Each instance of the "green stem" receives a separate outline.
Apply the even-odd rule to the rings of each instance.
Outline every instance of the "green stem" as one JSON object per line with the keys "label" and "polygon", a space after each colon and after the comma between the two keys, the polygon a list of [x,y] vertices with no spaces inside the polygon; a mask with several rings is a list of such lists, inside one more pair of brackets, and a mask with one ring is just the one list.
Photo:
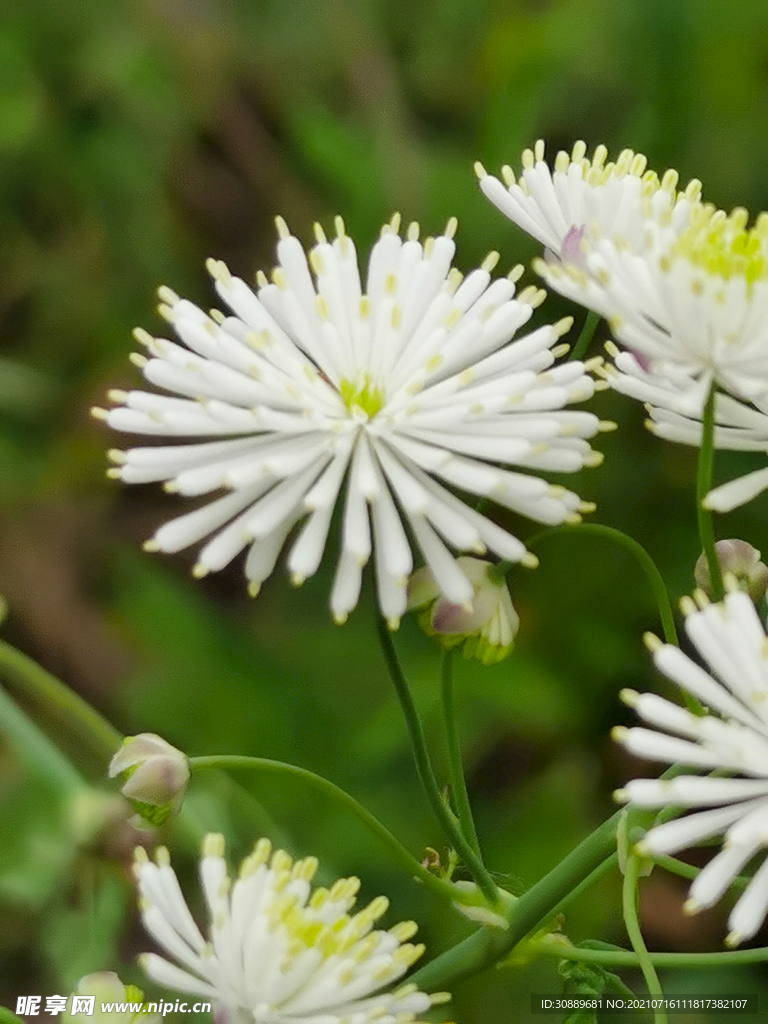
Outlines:
{"label": "green stem", "polygon": [[635,559],[646,576],[654,595],[659,613],[666,642],[678,646],[678,640],[672,608],[664,581],[655,563],[644,547],[630,536],[615,528],[600,524],[588,523],[573,525],[563,525],[542,530],[526,543],[530,549],[546,538],[561,535],[566,532],[574,531],[603,537],[621,547]]}
{"label": "green stem", "polygon": [[698,460],[696,493],[698,530],[701,546],[707,563],[710,581],[711,595],[715,601],[721,601],[724,595],[724,590],[721,567],[716,553],[712,514],[702,503],[712,486],[714,447],[716,387],[713,382],[703,411],[701,443]]}
{"label": "green stem", "polygon": [[113,726],[76,693],[33,660],[4,641],[0,641],[0,675],[10,680],[16,690],[49,713],[59,729],[67,729],[84,740],[98,757],[108,762],[120,747],[123,737]]}
{"label": "green stem", "polygon": [[[662,997],[663,993],[655,968],[649,957],[639,924],[637,910],[640,858],[631,853],[627,858],[622,893],[622,901],[623,913],[626,930],[651,996]],[[662,1008],[654,1011],[654,1021],[658,1024],[668,1024],[668,1016]]]}
{"label": "green stem", "polygon": [[568,357],[569,360],[578,360],[583,358],[591,342],[600,319],[600,315],[593,310],[589,310],[578,338],[573,348]]}
{"label": "green stem", "polygon": [[7,736],[30,773],[56,785],[65,797],[86,788],[86,782],[70,762],[16,703],[4,689],[0,686],[0,731]]}
{"label": "green stem", "polygon": [[381,617],[377,615],[377,629],[385,661],[402,709],[409,735],[418,774],[432,811],[450,843],[464,863],[486,899],[495,907],[499,900],[497,885],[459,826],[458,820],[444,800],[433,770],[422,725],[407,682],[398,661],[390,631]]}
{"label": "green stem", "polygon": [[618,865],[618,853],[614,852],[600,864],[551,909],[549,916],[554,917],[559,913],[569,904],[584,892],[590,888],[614,867]]}
{"label": "green stem", "polygon": [[[691,880],[695,879],[699,874],[702,869],[686,863],[678,859],[666,856],[655,856],[652,861],[655,865],[681,877]],[[744,890],[751,880],[743,876],[736,876],[729,884],[729,888],[733,887],[740,890]]]}
{"label": "green stem", "polygon": [[243,755],[209,755],[189,758],[191,771],[215,769],[227,771],[277,773],[298,777],[339,802],[387,847],[395,859],[415,878],[436,894],[456,902],[461,902],[461,895],[451,883],[438,877],[427,870],[399,841],[382,823],[353,797],[334,783],[305,768],[274,760]]}
{"label": "green stem", "polygon": [[551,916],[552,909],[560,906],[570,893],[598,868],[615,850],[620,810],[600,825],[546,875],[518,899],[508,913],[509,928],[505,930],[491,927],[481,928],[416,972],[410,979],[423,990],[436,990],[452,986],[456,981],[480,972],[498,962],[502,957]]}
{"label": "green stem", "polygon": [[[527,944],[525,948],[526,954],[618,967],[639,967],[640,963],[636,953],[626,950],[601,949],[583,948],[557,939],[543,939]],[[701,953],[675,953],[667,952],[647,954],[648,960],[657,968],[670,969],[713,968],[768,961],[768,946],[744,950]]]}
{"label": "green stem", "polygon": [[457,729],[454,701],[453,666],[453,652],[446,649],[443,653],[441,676],[443,707],[448,755],[448,764],[451,789],[458,814],[461,830],[470,843],[477,856],[481,857],[479,842],[469,799],[463,767],[460,744]]}

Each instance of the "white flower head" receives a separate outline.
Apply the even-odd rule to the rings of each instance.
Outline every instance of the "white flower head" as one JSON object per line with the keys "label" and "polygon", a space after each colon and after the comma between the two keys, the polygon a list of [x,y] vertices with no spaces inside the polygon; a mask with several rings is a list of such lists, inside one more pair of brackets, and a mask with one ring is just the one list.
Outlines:
{"label": "white flower head", "polygon": [[152,953],[141,955],[140,964],[153,980],[172,989],[210,999],[229,1024],[344,1024],[410,1024],[435,1004],[447,1001],[445,993],[430,997],[408,984],[387,992],[381,990],[400,980],[425,949],[408,941],[417,932],[414,922],[403,922],[386,931],[374,928],[389,902],[380,896],[355,914],[351,914],[360,883],[356,878],[341,879],[328,889],[310,887],[318,864],[312,857],[294,862],[283,850],[272,853],[269,841],[259,840],[234,881],[229,877],[221,835],[206,836],[200,869],[201,881],[210,919],[209,933],[205,939],[191,916],[165,849],[158,849],[154,863],[140,847],[136,852],[135,867],[144,926],[171,959]]}
{"label": "white flower head", "polygon": [[127,483],[163,481],[168,490],[191,496],[220,494],[199,508],[160,527],[148,548],[174,552],[207,538],[194,571],[199,576],[222,568],[246,548],[245,572],[253,594],[270,574],[293,527],[302,520],[286,560],[295,584],[318,571],[335,506],[343,504],[341,547],[330,603],[335,619],[343,622],[358,601],[363,566],[374,553],[380,609],[393,628],[405,610],[407,578],[413,567],[411,539],[415,540],[446,599],[461,605],[471,601],[472,585],[449,550],[493,553],[512,562],[527,561],[523,543],[452,493],[457,488],[539,521],[553,524],[578,519],[581,503],[574,493],[521,470],[571,472],[601,460],[587,442],[602,426],[593,414],[563,408],[590,397],[596,387],[587,366],[577,361],[553,366],[563,347],[556,344],[572,320],[537,328],[510,342],[545,296],[539,288],[515,289],[522,268],[499,280],[490,279],[497,253],[464,278],[452,267],[455,219],[441,236],[420,241],[415,223],[402,239],[395,216],[373,248],[363,284],[353,242],[337,217],[337,237],[330,242],[318,225],[310,259],[279,217],[278,265],[270,282],[260,273],[256,293],[218,261],[208,261],[218,294],[232,313],[206,312],[163,287],[161,309],[181,343],[134,332],[149,354],[133,357],[146,379],[169,394],[138,391],[109,393],[117,407],[93,411],[115,429],[183,442],[110,453],[116,465],[111,474]]}
{"label": "white flower head", "polygon": [[[651,432],[662,439],[700,447],[702,435],[702,408],[710,381],[705,377],[695,383],[686,371],[670,366],[665,371],[652,369],[648,360],[637,354],[619,351],[611,341],[605,346],[614,361],[597,369],[614,390],[643,402],[649,414],[646,425]],[[715,395],[715,426],[713,440],[715,449],[768,453],[768,396],[754,395],[751,401],[741,401],[721,391]],[[761,468],[714,488],[705,498],[704,505],[716,512],[726,512],[751,500],[768,487],[768,468]]]}
{"label": "white flower head", "polygon": [[506,581],[496,574],[494,564],[485,560],[464,556],[456,560],[473,585],[473,596],[469,606],[459,606],[451,603],[441,595],[433,574],[429,567],[420,568],[411,577],[408,588],[409,608],[418,610],[419,623],[428,635],[435,637],[441,645],[448,649],[460,646],[465,657],[474,658],[488,665],[498,662],[512,652],[519,625],[519,618],[514,608]]}
{"label": "white flower head", "polygon": [[747,229],[748,214],[740,208],[728,214],[708,204],[692,204],[687,225],[678,235],[651,219],[647,223],[646,245],[638,250],[606,236],[592,238],[583,268],[537,261],[536,268],[553,288],[606,316],[614,338],[639,359],[644,367],[659,379],[667,378],[678,393],[682,411],[699,418],[712,383],[740,400],[760,404],[768,399],[768,215],[762,214],[752,228]]}
{"label": "white flower head", "polygon": [[670,169],[660,179],[654,171],[648,170],[646,157],[629,149],[623,150],[615,161],[606,162],[609,153],[604,145],[597,146],[591,158],[586,157],[587,146],[583,141],[576,142],[570,155],[563,150],[558,153],[552,170],[545,160],[545,143],[539,139],[533,148],[522,153],[522,170],[518,178],[508,165],[502,169],[502,181],[486,172],[481,164],[475,164],[482,191],[500,211],[544,246],[550,259],[584,267],[591,234],[595,232],[637,249],[644,244],[647,217],[663,222],[676,232],[686,224],[691,206],[700,200],[701,183],[693,179],[682,194],[677,192],[678,174]]}
{"label": "white flower head", "polygon": [[[655,694],[624,691],[623,698],[650,728],[615,728],[614,737],[636,756],[718,773],[714,775],[680,775],[666,780],[638,779],[629,782],[616,796],[638,808],[683,808],[693,812],[650,828],[639,845],[641,854],[651,857],[671,854],[723,834],[723,847],[694,879],[686,909],[691,913],[714,905],[736,877],[756,855],[764,858],[730,914],[728,944],[736,945],[754,936],[768,914],[768,771],[768,647],[765,631],[750,599],[733,577],[726,577],[727,593],[724,602],[711,605],[701,591],[683,601],[687,634],[709,670],[702,668],[675,646],[661,643],[656,637],[647,637],[657,668],[708,710],[699,716]],[[740,777],[720,777],[722,772]]]}

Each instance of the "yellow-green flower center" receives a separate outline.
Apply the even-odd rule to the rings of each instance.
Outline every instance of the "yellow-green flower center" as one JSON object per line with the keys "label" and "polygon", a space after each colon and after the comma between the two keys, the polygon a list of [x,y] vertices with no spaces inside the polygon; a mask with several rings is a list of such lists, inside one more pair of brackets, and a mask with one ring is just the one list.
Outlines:
{"label": "yellow-green flower center", "polygon": [[768,262],[765,257],[768,250],[768,215],[762,213],[752,228],[746,229],[748,215],[745,209],[737,208],[729,215],[710,207],[701,207],[691,226],[682,233],[671,251],[671,257],[681,257],[686,259],[694,266],[713,276],[717,276],[727,281],[735,277],[743,277],[748,285],[768,276]]}
{"label": "yellow-green flower center", "polygon": [[385,397],[383,388],[374,382],[368,374],[361,374],[354,381],[343,377],[340,383],[340,395],[345,406],[351,413],[359,409],[370,419],[374,418],[384,405]]}

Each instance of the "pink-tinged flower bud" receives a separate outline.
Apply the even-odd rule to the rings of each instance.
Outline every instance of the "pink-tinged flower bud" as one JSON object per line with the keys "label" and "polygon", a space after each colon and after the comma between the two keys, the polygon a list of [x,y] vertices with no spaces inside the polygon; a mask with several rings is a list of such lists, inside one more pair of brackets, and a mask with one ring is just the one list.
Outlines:
{"label": "pink-tinged flower bud", "polygon": [[134,826],[146,822],[155,827],[162,825],[169,817],[178,812],[184,797],[190,774],[188,760],[184,754],[159,736],[148,732],[124,739],[122,746],[112,759],[109,769],[110,779],[119,776],[122,780],[121,792],[130,802],[138,817],[131,820]]}
{"label": "pink-tinged flower bud", "polygon": [[472,600],[465,605],[453,604],[442,596],[430,569],[426,566],[411,575],[408,587],[408,608],[417,611],[418,622],[427,635],[432,636],[446,649],[461,648],[464,657],[476,659],[487,665],[496,663],[511,653],[519,624],[519,618],[512,604],[506,582],[496,575],[493,563],[464,555],[455,561],[473,585]]}
{"label": "pink-tinged flower bud", "polygon": [[[735,539],[727,539],[716,542],[715,550],[723,575],[732,574],[736,579],[741,589],[748,593],[754,602],[758,602],[764,598],[768,589],[768,566],[760,560],[762,554],[746,541]],[[697,585],[711,596],[711,584],[709,570],[705,556],[701,553],[695,565],[694,574]]]}

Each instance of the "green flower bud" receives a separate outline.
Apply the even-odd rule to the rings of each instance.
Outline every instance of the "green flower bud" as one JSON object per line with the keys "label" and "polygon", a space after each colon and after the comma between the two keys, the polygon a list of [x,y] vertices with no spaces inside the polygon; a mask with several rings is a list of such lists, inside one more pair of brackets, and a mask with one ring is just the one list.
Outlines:
{"label": "green flower bud", "polygon": [[[754,602],[758,602],[764,598],[768,589],[768,567],[760,559],[762,554],[746,541],[735,539],[719,540],[715,545],[715,550],[723,575],[730,574],[735,576],[741,589],[747,592]],[[705,556],[701,554],[697,560],[694,571],[694,575],[698,586],[711,596],[711,584],[709,570]]]}
{"label": "green flower bud", "polygon": [[110,779],[119,776],[122,781],[121,792],[130,802],[137,815],[131,822],[137,827],[143,827],[143,821],[154,827],[160,826],[179,810],[185,794],[190,774],[188,760],[183,753],[155,734],[146,733],[125,739],[122,746],[110,762],[109,773]]}
{"label": "green flower bud", "polygon": [[513,606],[506,582],[494,572],[495,565],[488,561],[463,555],[455,561],[473,585],[473,598],[468,606],[453,604],[441,594],[431,570],[425,567],[413,573],[409,581],[408,594],[408,609],[416,610],[419,624],[428,635],[435,638],[445,649],[460,648],[465,658],[475,658],[487,666],[496,663],[511,653],[519,624],[519,618]]}

